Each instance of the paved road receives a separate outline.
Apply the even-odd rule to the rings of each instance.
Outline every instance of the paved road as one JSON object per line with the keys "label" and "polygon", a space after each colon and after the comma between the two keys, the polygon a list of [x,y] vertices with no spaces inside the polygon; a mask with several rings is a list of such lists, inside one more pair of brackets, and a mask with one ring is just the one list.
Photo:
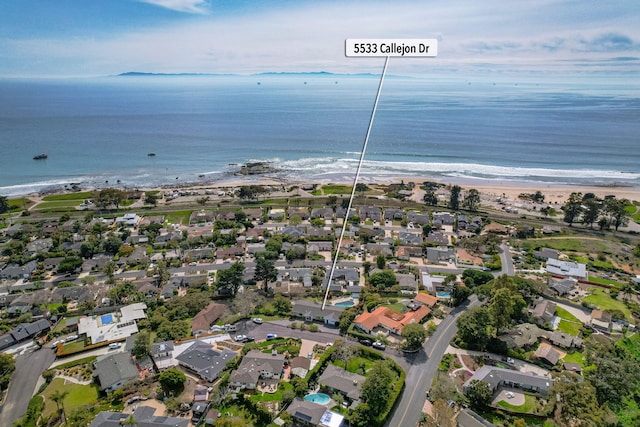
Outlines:
{"label": "paved road", "polygon": [[501,273],[502,275],[513,276],[515,275],[515,270],[510,252],[510,247],[504,243],[499,246],[499,254],[501,262],[502,268]]}
{"label": "paved road", "polygon": [[418,424],[426,397],[426,393],[430,388],[440,361],[447,348],[457,331],[456,321],[458,316],[467,309],[480,305],[474,294],[468,304],[458,307],[445,319],[440,324],[436,332],[426,343],[424,349],[410,357],[411,366],[406,376],[405,387],[391,416],[384,425],[391,427],[414,427]]}
{"label": "paved road", "polygon": [[33,394],[39,377],[51,364],[55,358],[55,354],[50,348],[42,347],[41,349],[16,357],[16,369],[13,375],[8,391],[6,400],[0,413],[0,426],[10,426],[26,412],[29,401]]}

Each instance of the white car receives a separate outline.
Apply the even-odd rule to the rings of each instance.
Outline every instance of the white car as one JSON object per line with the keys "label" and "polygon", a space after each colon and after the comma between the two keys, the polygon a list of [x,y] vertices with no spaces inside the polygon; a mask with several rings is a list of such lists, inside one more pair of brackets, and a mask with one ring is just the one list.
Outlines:
{"label": "white car", "polygon": [[110,343],[108,347],[111,349],[116,349],[121,347],[122,343],[118,342],[114,343]]}
{"label": "white car", "polygon": [[263,320],[264,319],[256,317],[258,318],[253,318],[252,321],[257,324],[263,324]]}
{"label": "white car", "polygon": [[514,397],[514,393],[513,393],[509,391],[505,393],[506,397],[508,398],[512,398]]}
{"label": "white car", "polygon": [[237,342],[245,342],[247,340],[247,336],[245,335],[240,334],[235,336],[234,339]]}

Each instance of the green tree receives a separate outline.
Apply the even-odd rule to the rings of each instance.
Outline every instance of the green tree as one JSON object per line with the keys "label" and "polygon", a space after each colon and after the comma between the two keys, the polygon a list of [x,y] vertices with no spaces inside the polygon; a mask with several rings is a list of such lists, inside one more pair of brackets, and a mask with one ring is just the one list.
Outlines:
{"label": "green tree", "polygon": [[402,348],[406,350],[413,351],[420,349],[424,343],[427,337],[427,332],[423,325],[416,323],[412,323],[404,326],[402,329],[401,335],[404,340]]}
{"label": "green tree", "polygon": [[351,325],[353,321],[357,315],[357,310],[353,307],[348,307],[343,310],[340,315],[339,320],[339,329],[341,334],[345,334]]}
{"label": "green tree", "polygon": [[453,185],[455,186],[452,186],[450,192],[450,196],[449,207],[453,210],[458,210],[459,208],[459,198],[461,190],[461,187],[457,185]]}
{"label": "green tree", "polygon": [[293,376],[291,380],[291,383],[294,388],[294,392],[296,393],[296,396],[302,397],[306,395],[308,391],[308,385],[307,381],[303,378],[297,377],[298,376]]}
{"label": "green tree", "polygon": [[376,257],[376,264],[377,268],[381,270],[385,269],[386,265],[386,259],[385,255],[381,254],[378,254]]}
{"label": "green tree", "polygon": [[465,196],[463,202],[463,206],[468,210],[472,211],[476,211],[480,203],[480,195],[477,189],[470,189]]}
{"label": "green tree", "polygon": [[158,198],[155,194],[151,193],[146,193],[145,196],[145,204],[151,205],[155,207],[155,205],[156,207],[158,202]]}
{"label": "green tree", "polygon": [[117,209],[119,209],[120,205],[126,198],[126,194],[122,190],[111,188],[107,188],[100,191],[97,198],[96,204],[100,207],[104,209],[112,205]]}
{"label": "green tree", "polygon": [[240,287],[244,282],[243,278],[245,267],[244,263],[238,261],[234,263],[228,269],[222,270],[217,271],[217,282],[216,284],[218,289],[230,289],[233,296],[235,297]]}
{"label": "green tree", "polygon": [[572,192],[569,197],[568,201],[563,205],[564,215],[564,221],[568,223],[570,227],[582,212],[582,193],[578,192]]}
{"label": "green tree", "polygon": [[568,371],[564,371],[556,375],[548,394],[547,411],[553,418],[557,425],[565,425],[591,427],[597,427],[608,424],[604,421],[607,417],[606,411],[598,404],[594,387],[587,381],[583,381],[579,375]]}
{"label": "green tree", "polygon": [[0,353],[0,390],[3,390],[7,388],[11,379],[12,375],[15,370],[15,360],[13,356],[9,354],[5,353]]}
{"label": "green tree", "polygon": [[272,260],[269,260],[263,257],[258,257],[256,263],[254,279],[256,282],[263,281],[263,290],[267,295],[269,292],[269,282],[274,282],[277,278],[277,270]]}
{"label": "green tree", "polygon": [[365,381],[362,385],[361,390],[361,400],[369,406],[370,414],[374,417],[379,415],[386,409],[389,402],[394,377],[393,373],[385,361],[376,361],[369,371]]}
{"label": "green tree", "polygon": [[291,315],[292,305],[290,300],[285,297],[281,295],[278,295],[274,298],[273,303],[274,308],[277,314],[281,316],[287,316]]}
{"label": "green tree", "polygon": [[90,424],[91,420],[93,419],[93,415],[88,409],[84,408],[77,408],[72,410],[67,419],[67,422],[70,427],[85,427]]}
{"label": "green tree", "polygon": [[630,204],[629,200],[623,199],[610,198],[605,201],[604,209],[609,218],[609,223],[614,226],[616,232],[620,226],[625,226],[628,222],[628,215],[626,211],[626,206]]}
{"label": "green tree", "polygon": [[161,386],[166,394],[178,395],[182,390],[186,381],[186,377],[184,373],[175,368],[171,368],[161,372],[158,376],[158,380]]}
{"label": "green tree", "polygon": [[51,400],[53,400],[56,404],[58,411],[62,415],[62,419],[65,420],[66,416],[64,408],[64,400],[67,395],[68,395],[68,391],[59,390],[55,390],[50,396]]}
{"label": "green tree", "polygon": [[58,267],[58,273],[74,273],[77,269],[81,267],[83,262],[81,258],[77,256],[68,256],[63,259],[60,263]]}
{"label": "green tree", "polygon": [[469,401],[470,405],[475,409],[480,410],[484,409],[488,406],[491,401],[493,393],[489,385],[485,382],[478,380],[472,380],[469,385],[465,388],[464,392],[465,396]]}
{"label": "green tree", "polygon": [[151,336],[148,330],[145,329],[140,331],[136,336],[134,343],[133,349],[132,350],[132,354],[138,358],[141,358],[150,354]]}
{"label": "green tree", "polygon": [[375,288],[381,290],[388,289],[392,287],[397,284],[397,279],[395,273],[391,270],[385,270],[374,273],[370,276],[369,281],[370,285]]}
{"label": "green tree", "polygon": [[598,217],[599,217],[602,206],[597,199],[591,198],[584,201],[585,208],[582,217],[582,223],[587,225],[591,228],[593,227],[593,223],[597,221]]}
{"label": "green tree", "polygon": [[7,212],[9,210],[9,206],[8,199],[6,196],[0,196],[0,214]]}
{"label": "green tree", "polygon": [[438,200],[437,196],[434,191],[428,190],[423,197],[423,200],[426,205],[431,206],[436,206],[438,202]]}
{"label": "green tree", "polygon": [[369,426],[372,418],[371,415],[371,410],[368,404],[363,403],[356,406],[353,411],[349,414],[348,419],[351,427],[365,427]]}
{"label": "green tree", "polygon": [[495,291],[493,297],[489,306],[489,310],[493,319],[493,323],[496,329],[496,333],[499,333],[501,329],[506,328],[510,323],[516,305],[515,304],[514,296],[511,290],[507,288],[500,288]]}
{"label": "green tree", "polygon": [[484,351],[486,349],[491,337],[490,331],[492,327],[492,322],[491,315],[488,309],[483,307],[479,307],[468,311],[460,315],[457,321],[458,331],[458,336],[461,341],[465,343],[467,347]]}

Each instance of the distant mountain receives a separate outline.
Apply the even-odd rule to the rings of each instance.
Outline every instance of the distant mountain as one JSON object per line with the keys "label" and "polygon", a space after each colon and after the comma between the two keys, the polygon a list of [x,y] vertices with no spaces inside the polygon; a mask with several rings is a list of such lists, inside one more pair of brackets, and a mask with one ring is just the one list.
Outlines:
{"label": "distant mountain", "polygon": [[[368,73],[335,73],[323,71],[311,72],[273,72],[263,72],[249,75],[252,76],[263,76],[267,77],[272,76],[298,76],[321,77],[372,77],[379,78],[380,74]],[[229,73],[225,74],[207,73],[163,73],[141,72],[130,71],[122,73],[116,75],[116,77],[161,77],[174,76],[185,77],[194,76],[198,77],[217,76],[245,76],[247,75]],[[391,75],[387,75],[387,77],[400,77],[404,78],[408,76]]]}

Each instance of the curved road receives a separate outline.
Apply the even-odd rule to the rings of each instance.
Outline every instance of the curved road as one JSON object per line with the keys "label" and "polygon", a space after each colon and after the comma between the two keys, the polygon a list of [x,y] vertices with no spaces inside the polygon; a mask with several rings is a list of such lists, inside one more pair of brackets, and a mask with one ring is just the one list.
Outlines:
{"label": "curved road", "polygon": [[456,321],[458,316],[467,309],[481,305],[476,296],[472,295],[469,301],[453,310],[451,314],[440,323],[435,334],[425,344],[424,350],[409,357],[411,365],[406,376],[405,387],[395,408],[390,418],[384,424],[389,427],[414,427],[418,424],[426,397],[426,393],[430,388],[442,357],[457,331]]}

